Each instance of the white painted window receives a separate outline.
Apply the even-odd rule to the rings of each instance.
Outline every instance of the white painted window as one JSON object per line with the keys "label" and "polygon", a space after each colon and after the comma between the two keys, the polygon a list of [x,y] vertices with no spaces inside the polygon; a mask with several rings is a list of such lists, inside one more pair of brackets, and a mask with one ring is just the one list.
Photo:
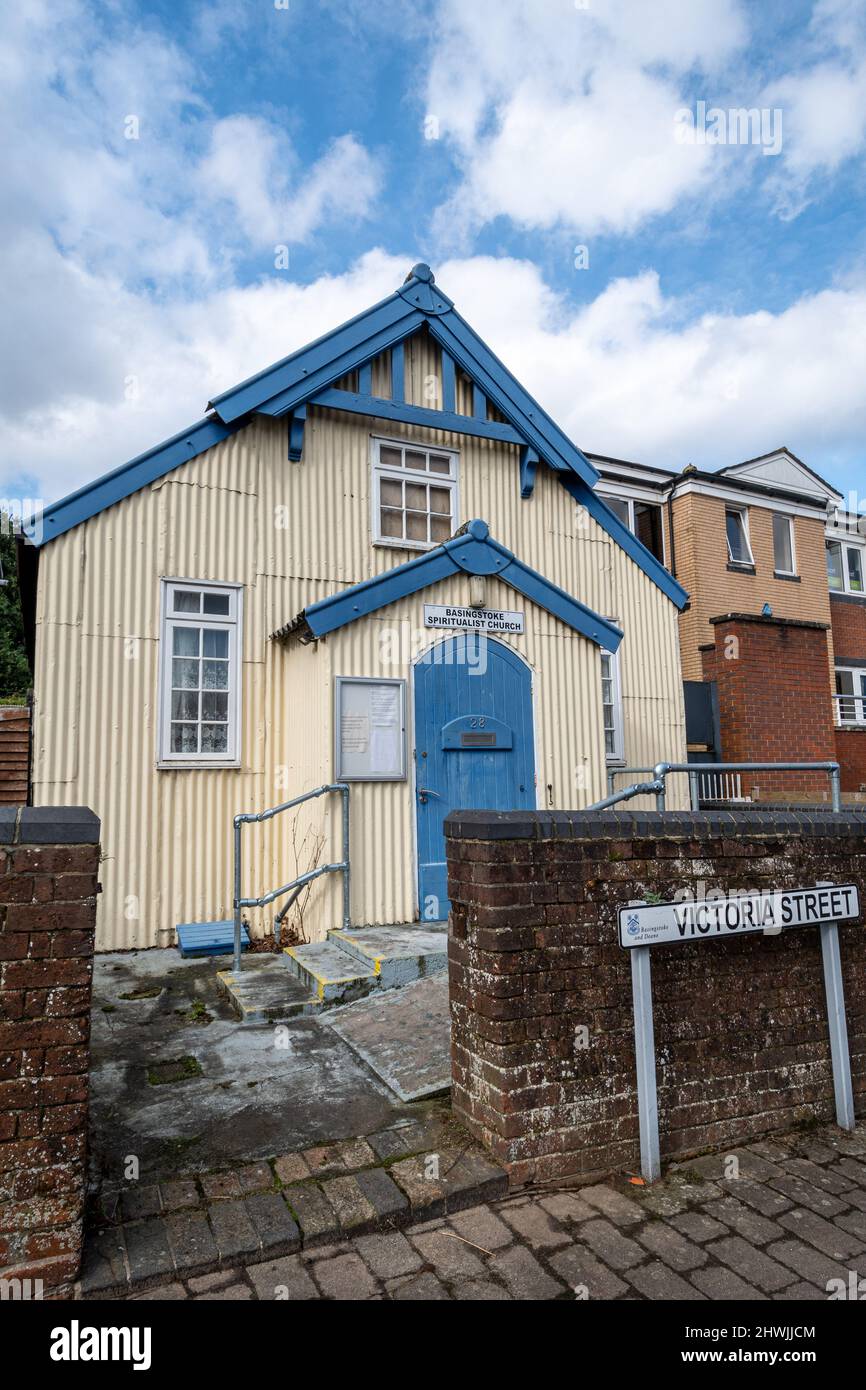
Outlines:
{"label": "white painted window", "polygon": [[851,545],[835,540],[829,540],[826,544],[829,588],[833,591],[860,594],[866,593],[864,586],[864,548],[858,545]]}
{"label": "white painted window", "polygon": [[397,441],[374,438],[372,442],[372,532],[374,542],[403,548],[428,549],[450,539],[458,527],[458,456],[455,452]]}
{"label": "white painted window", "polygon": [[240,585],[191,581],[163,580],[162,589],[160,649],[160,681],[159,764],[163,766],[237,766],[240,756],[240,673],[242,594]]}
{"label": "white painted window", "polygon": [[773,512],[774,569],[775,573],[790,576],[796,575],[796,564],[794,540],[794,528],[792,518],[779,513]]}
{"label": "white painted window", "polygon": [[602,700],[606,756],[608,763],[624,763],[623,722],[619,662],[618,654],[602,652],[601,657],[602,683]]}
{"label": "white painted window", "polygon": [[838,724],[866,724],[866,668],[836,667],[836,715]]}
{"label": "white painted window", "polygon": [[729,562],[733,564],[746,565],[754,564],[749,538],[748,521],[748,515],[745,509],[727,507],[725,515]]}

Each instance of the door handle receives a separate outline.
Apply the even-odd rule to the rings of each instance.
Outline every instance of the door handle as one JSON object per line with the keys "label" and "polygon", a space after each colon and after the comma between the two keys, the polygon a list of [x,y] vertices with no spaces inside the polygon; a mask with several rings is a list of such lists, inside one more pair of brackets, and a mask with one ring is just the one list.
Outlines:
{"label": "door handle", "polygon": [[431,796],[441,799],[441,794],[431,789],[425,788],[419,788],[417,789],[419,800],[424,804],[426,804],[428,797]]}

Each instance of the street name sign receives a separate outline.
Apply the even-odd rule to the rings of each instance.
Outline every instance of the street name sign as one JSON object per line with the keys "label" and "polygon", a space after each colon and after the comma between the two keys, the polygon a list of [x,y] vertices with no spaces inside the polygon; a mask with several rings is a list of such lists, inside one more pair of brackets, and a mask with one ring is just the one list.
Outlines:
{"label": "street name sign", "polygon": [[860,916],[859,892],[855,885],[814,887],[736,895],[724,898],[625,907],[619,910],[619,944],[625,948],[721,939],[756,932],[773,935],[789,928],[855,920]]}

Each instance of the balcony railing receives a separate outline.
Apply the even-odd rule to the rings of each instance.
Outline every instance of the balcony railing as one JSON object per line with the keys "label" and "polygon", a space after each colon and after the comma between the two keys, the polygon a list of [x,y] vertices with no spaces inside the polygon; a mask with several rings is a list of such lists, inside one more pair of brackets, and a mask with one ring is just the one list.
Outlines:
{"label": "balcony railing", "polygon": [[837,726],[841,727],[866,725],[866,695],[862,696],[850,694],[836,694],[834,698],[835,718]]}

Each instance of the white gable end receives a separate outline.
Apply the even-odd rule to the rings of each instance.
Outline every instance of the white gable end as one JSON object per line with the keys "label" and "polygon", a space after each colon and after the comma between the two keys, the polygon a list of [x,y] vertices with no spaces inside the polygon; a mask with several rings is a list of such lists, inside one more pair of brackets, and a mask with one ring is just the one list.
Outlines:
{"label": "white gable end", "polygon": [[722,470],[724,475],[801,493],[827,503],[840,501],[841,494],[825,484],[784,450],[779,453]]}

